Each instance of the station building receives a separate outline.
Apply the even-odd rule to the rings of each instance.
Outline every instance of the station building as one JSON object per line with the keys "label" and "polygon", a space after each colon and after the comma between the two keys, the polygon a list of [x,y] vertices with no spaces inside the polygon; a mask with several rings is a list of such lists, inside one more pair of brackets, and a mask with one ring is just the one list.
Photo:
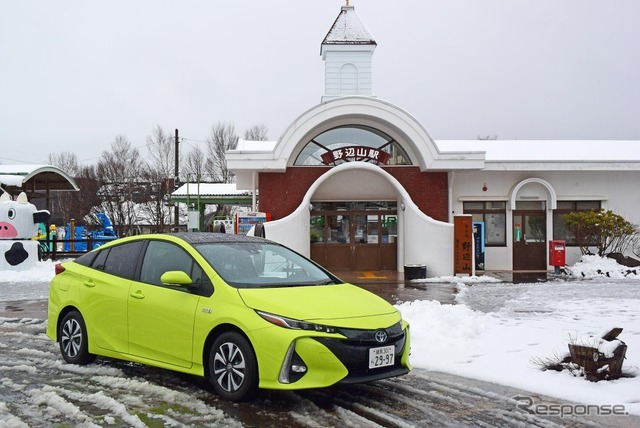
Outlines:
{"label": "station building", "polygon": [[485,270],[549,270],[548,240],[562,239],[568,242],[567,263],[575,263],[580,257],[579,247],[573,245],[562,220],[562,214],[578,210],[609,209],[635,224],[640,224],[640,141],[507,141],[503,140],[435,141],[422,124],[401,108],[378,98],[373,94],[372,63],[376,42],[351,6],[344,6],[321,44],[321,57],[325,64],[325,91],[320,103],[301,113],[276,141],[239,141],[236,149],[227,153],[228,168],[236,174],[238,189],[251,191],[257,198],[257,210],[270,213],[272,219],[264,227],[267,238],[283,243],[330,269],[359,271],[396,270],[402,273],[408,265],[425,265],[429,276],[453,275],[453,216],[465,214],[484,225]]}

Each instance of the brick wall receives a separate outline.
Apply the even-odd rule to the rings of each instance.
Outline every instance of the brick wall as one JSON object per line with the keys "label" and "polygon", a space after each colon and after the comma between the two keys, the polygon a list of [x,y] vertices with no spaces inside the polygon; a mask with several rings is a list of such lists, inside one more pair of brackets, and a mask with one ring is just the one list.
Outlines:
{"label": "brick wall", "polygon": [[[309,188],[321,175],[329,170],[327,167],[289,167],[285,173],[260,173],[259,180],[259,201],[260,211],[271,213],[274,220],[282,218],[294,211],[300,204],[305,194]],[[448,221],[448,191],[447,172],[420,172],[418,167],[400,166],[402,167],[384,167],[385,171],[396,178],[408,192],[413,200],[424,213],[437,220]]]}

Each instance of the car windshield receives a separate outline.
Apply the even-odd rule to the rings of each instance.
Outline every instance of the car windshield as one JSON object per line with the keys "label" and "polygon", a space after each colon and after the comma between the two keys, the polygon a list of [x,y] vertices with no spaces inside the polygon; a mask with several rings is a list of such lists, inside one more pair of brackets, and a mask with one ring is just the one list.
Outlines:
{"label": "car windshield", "polygon": [[203,256],[214,269],[228,284],[238,288],[281,287],[311,285],[324,285],[338,283],[338,279],[304,257],[287,248],[271,242],[221,242],[199,244],[193,245]]}

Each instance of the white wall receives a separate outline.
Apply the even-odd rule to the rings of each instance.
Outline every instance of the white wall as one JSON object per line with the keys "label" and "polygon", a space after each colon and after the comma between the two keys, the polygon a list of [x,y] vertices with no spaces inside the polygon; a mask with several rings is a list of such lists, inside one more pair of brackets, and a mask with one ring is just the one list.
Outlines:
{"label": "white wall", "polygon": [[[333,168],[319,178],[309,189],[299,207],[291,214],[284,218],[269,222],[264,225],[267,238],[283,244],[309,257],[310,253],[310,212],[309,207],[312,200],[316,200],[316,196],[330,196],[336,200],[378,200],[382,197],[388,197],[394,194],[398,202],[399,235],[398,240],[398,271],[403,272],[405,265],[422,264],[427,265],[427,275],[431,277],[438,276],[453,275],[453,224],[437,221],[423,214],[413,202],[406,191],[397,180],[382,169],[372,164],[360,162],[350,162]],[[386,189],[380,194],[380,188]]]}
{"label": "white wall", "polygon": [[[513,187],[524,180],[538,178],[548,183],[554,189],[557,201],[600,200],[603,208],[612,210],[634,224],[640,225],[640,193],[636,190],[640,184],[640,170],[610,171],[588,171],[584,170],[558,171],[455,171],[452,188],[452,214],[463,214],[463,201],[485,201],[498,200],[507,202],[507,208]],[[512,212],[507,209],[507,247],[487,247],[485,255],[487,270],[512,270]],[[549,195],[542,186],[526,185],[518,195],[537,196],[545,201]],[[578,247],[567,247],[567,264],[573,264],[579,260],[581,255]],[[552,239],[553,234],[551,214],[548,210],[547,239]],[[481,190],[485,184],[487,191]],[[546,202],[548,209],[550,200]]]}
{"label": "white wall", "polygon": [[[372,96],[373,94],[371,61],[373,52],[370,50],[362,50],[358,51],[352,50],[344,50],[342,51],[327,51],[325,59],[325,94],[323,100],[342,95],[361,95]],[[343,67],[346,63],[354,66],[357,71],[356,81],[350,83],[355,83],[355,91],[345,92],[341,90],[341,78],[348,77],[340,74],[344,71]],[[345,88],[344,81],[342,87]]]}

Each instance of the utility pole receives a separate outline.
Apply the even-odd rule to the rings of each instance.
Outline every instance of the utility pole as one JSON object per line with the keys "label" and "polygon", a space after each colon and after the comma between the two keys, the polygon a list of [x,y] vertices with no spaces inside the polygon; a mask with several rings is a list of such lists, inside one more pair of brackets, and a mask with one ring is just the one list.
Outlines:
{"label": "utility pole", "polygon": [[[174,191],[178,189],[179,185],[179,133],[178,129],[175,129],[175,159],[174,182]],[[174,201],[174,219],[175,231],[178,232],[179,230],[179,204]]]}

